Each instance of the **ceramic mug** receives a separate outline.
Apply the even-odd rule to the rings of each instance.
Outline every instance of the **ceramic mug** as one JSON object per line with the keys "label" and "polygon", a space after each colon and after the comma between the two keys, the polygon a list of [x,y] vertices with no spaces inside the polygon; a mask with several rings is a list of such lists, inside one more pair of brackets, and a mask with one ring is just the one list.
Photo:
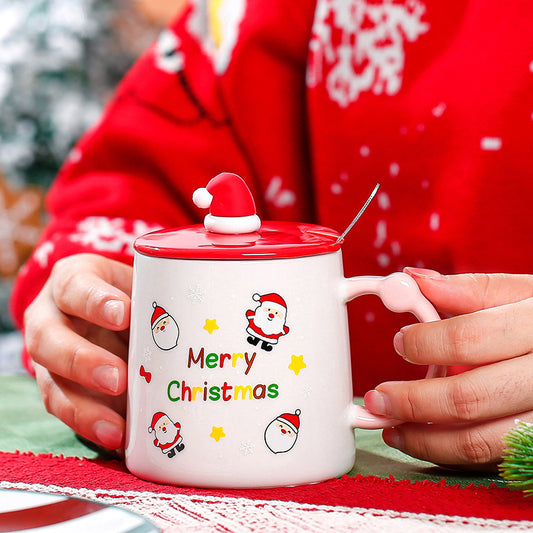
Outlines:
{"label": "ceramic mug", "polygon": [[[421,322],[438,320],[438,314],[420,292],[415,282],[407,274],[395,273],[387,277],[344,277],[341,244],[336,231],[318,225],[258,221],[251,195],[241,179],[225,173],[216,177],[195,198],[196,205],[212,207],[205,224],[155,232],[136,239],[135,248],[129,364],[126,465],[133,474],[148,480],[179,485],[234,488],[284,486],[321,481],[351,471],[355,460],[354,428],[382,428],[398,422],[375,416],[353,402],[350,349],[346,303],[363,294],[377,294],[393,312],[412,312]],[[438,367],[430,367],[428,375],[439,373]]]}

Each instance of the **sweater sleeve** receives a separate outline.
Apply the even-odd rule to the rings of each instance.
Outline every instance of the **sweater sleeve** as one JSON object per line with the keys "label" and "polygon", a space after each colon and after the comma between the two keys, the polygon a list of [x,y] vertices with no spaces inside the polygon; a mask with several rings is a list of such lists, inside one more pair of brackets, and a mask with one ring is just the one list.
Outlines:
{"label": "sweater sleeve", "polygon": [[33,254],[17,276],[11,298],[11,311],[18,327],[22,328],[24,311],[40,291],[56,262],[63,257],[86,252],[99,254],[127,263],[133,262],[133,241],[138,236],[152,230],[199,222],[201,213],[195,211],[191,199],[193,191],[219,172],[230,169],[245,176],[249,169],[233,136],[228,118],[218,99],[213,68],[194,40],[186,33],[181,18],[167,29],[124,78],[98,123],[86,133],[70,153],[47,196],[46,206],[50,219]]}

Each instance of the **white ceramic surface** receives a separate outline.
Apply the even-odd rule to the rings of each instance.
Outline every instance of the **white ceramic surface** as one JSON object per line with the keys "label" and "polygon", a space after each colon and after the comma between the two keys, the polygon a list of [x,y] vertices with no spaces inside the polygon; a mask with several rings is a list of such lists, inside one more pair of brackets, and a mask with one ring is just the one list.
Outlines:
{"label": "white ceramic surface", "polygon": [[[279,259],[246,260],[175,259],[149,256],[136,252],[129,365],[128,417],[126,459],[129,470],[141,478],[167,483],[208,487],[267,487],[316,482],[344,474],[353,467],[355,456],[354,427],[384,427],[395,422],[377,418],[353,404],[346,302],[361,294],[378,294],[390,309],[397,312],[412,311],[422,322],[439,318],[408,274],[396,273],[386,278],[366,277],[344,279],[341,249],[332,253]],[[249,334],[262,324],[259,316],[277,316],[280,335],[269,343]]]}

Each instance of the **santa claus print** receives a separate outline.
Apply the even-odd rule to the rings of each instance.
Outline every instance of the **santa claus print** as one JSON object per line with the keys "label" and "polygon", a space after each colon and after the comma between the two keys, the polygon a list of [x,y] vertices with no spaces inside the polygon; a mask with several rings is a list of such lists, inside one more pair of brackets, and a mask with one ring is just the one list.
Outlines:
{"label": "santa claus print", "polygon": [[167,455],[167,457],[171,458],[175,456],[177,452],[181,452],[184,448],[183,439],[180,434],[181,426],[179,422],[174,423],[164,412],[157,412],[153,415],[151,424],[148,428],[148,433],[155,433],[155,438],[153,442],[154,446],[159,447],[162,453]]}
{"label": "santa claus print", "polygon": [[265,295],[254,294],[252,299],[260,304],[253,310],[246,310],[246,316],[249,323],[246,331],[249,335],[246,341],[255,346],[261,341],[261,348],[266,351],[271,351],[274,344],[277,344],[280,337],[285,335],[289,332],[289,328],[286,324],[287,310],[287,306],[284,299],[279,295],[275,293],[263,294]]}
{"label": "santa claus print", "polygon": [[158,306],[156,302],[153,302],[153,306],[154,310],[152,314],[151,320],[152,336],[155,343],[160,349],[167,351],[177,346],[179,335],[179,328],[173,317],[162,307]]}
{"label": "santa claus print", "polygon": [[273,453],[285,453],[292,449],[296,442],[300,426],[300,416],[301,412],[298,408],[294,413],[284,413],[272,420],[265,430],[264,439],[267,446]]}

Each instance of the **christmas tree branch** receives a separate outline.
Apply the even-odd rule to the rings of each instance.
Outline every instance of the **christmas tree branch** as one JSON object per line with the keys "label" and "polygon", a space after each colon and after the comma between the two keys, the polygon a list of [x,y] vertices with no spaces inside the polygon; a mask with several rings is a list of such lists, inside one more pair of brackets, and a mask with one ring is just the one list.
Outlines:
{"label": "christmas tree branch", "polygon": [[517,426],[508,432],[504,437],[504,442],[506,446],[503,456],[503,460],[499,467],[500,476],[512,486],[523,489],[527,496],[533,495],[533,424],[517,421]]}

